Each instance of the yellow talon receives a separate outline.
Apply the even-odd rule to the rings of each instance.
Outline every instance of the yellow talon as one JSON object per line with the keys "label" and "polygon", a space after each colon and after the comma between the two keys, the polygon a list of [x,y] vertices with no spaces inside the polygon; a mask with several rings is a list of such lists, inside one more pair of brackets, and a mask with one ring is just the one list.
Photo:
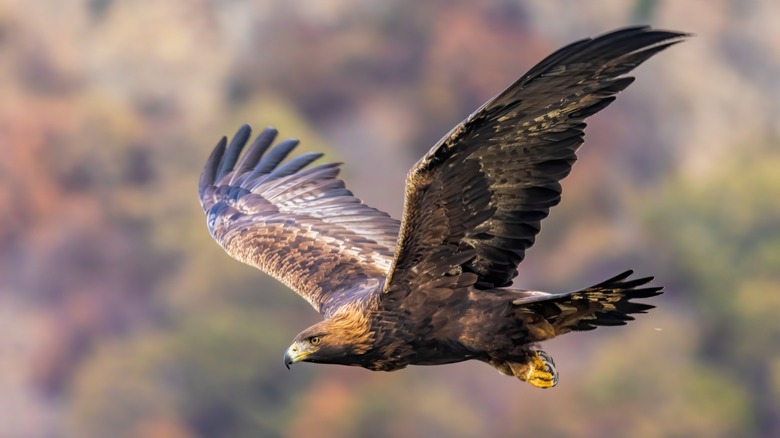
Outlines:
{"label": "yellow talon", "polygon": [[542,350],[532,351],[533,355],[524,363],[516,362],[493,360],[489,361],[490,365],[494,366],[500,373],[505,375],[514,376],[535,386],[541,388],[550,388],[556,386],[558,382],[558,374],[552,357]]}
{"label": "yellow talon", "polygon": [[542,351],[535,351],[533,356],[527,364],[520,364],[514,363],[510,364],[514,375],[520,379],[540,388],[550,388],[556,386],[558,382],[558,375],[552,358],[546,353]]}

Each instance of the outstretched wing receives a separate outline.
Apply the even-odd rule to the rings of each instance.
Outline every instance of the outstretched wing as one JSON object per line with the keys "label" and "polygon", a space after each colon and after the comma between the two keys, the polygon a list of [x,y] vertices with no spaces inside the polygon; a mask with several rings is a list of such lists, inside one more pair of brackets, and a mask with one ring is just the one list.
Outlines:
{"label": "outstretched wing", "polygon": [[342,304],[362,297],[366,290],[378,287],[389,272],[400,223],[383,212],[365,205],[346,188],[343,181],[337,178],[340,164],[328,164],[306,167],[323,154],[313,153],[303,154],[280,165],[297,144],[298,140],[284,140],[268,151],[278,132],[270,127],[261,133],[239,161],[239,157],[251,134],[251,129],[245,125],[237,133],[227,147],[227,139],[223,138],[214,149],[202,172],[199,186],[200,200],[206,214],[209,231],[218,243],[233,257],[271,275],[298,293],[326,316]]}
{"label": "outstretched wing", "polygon": [[634,80],[624,75],[655,54],[681,40],[685,34],[651,30],[646,27],[633,27],[573,43],[552,54],[456,127],[425,155],[408,176],[401,232],[392,270],[385,287],[389,299],[399,299],[424,283],[437,287],[458,287],[469,281],[482,290],[508,286],[517,273],[517,267],[540,230],[540,223],[560,200],[562,179],[568,175],[576,158],[575,152],[583,142],[585,119],[606,107]]}

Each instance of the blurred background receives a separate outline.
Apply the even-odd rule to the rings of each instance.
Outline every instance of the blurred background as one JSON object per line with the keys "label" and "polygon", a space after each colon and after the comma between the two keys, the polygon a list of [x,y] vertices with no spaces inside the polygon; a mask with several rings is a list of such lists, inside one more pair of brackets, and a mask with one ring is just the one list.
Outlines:
{"label": "blurred background", "polygon": [[[780,3],[774,0],[622,1],[505,0],[496,2],[304,0],[230,1],[0,0],[0,437],[147,437],[644,436],[780,436],[780,90]],[[501,375],[482,363],[411,368],[391,374],[344,367],[304,364],[285,370],[281,355],[296,334],[320,318],[307,303],[258,271],[230,259],[209,236],[195,192],[201,166],[218,139],[248,122],[258,131],[269,124],[302,141],[301,151],[326,151],[326,160],[346,162],[343,176],[356,194],[370,204],[400,217],[405,172],[449,129],[553,50],[577,39],[635,23],[695,33],[696,37],[655,57],[634,72],[638,79],[611,107],[591,119],[578,165],[564,183],[564,202],[554,209],[522,267],[516,286],[562,291],[587,286],[631,267],[666,287],[666,294],[651,302],[659,307],[627,326],[565,336],[545,344],[561,371],[560,386],[546,392]]]}

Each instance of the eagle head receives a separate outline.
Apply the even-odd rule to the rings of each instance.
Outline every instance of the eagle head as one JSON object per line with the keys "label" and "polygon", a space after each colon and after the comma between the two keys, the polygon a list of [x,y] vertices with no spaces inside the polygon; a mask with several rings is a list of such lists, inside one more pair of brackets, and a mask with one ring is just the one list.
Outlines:
{"label": "eagle head", "polygon": [[330,318],[320,322],[308,328],[296,336],[284,355],[284,362],[288,369],[291,364],[298,362],[307,362],[352,365],[360,365],[360,357],[371,349],[373,337],[366,317],[359,312],[342,312]]}

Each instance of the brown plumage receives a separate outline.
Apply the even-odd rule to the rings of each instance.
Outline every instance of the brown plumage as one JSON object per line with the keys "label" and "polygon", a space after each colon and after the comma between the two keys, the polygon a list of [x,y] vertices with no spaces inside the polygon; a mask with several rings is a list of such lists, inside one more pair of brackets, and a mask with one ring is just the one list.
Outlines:
{"label": "brown plumage", "polygon": [[402,222],[357,200],[338,177],[339,164],[308,166],[322,154],[303,154],[281,164],[298,142],[287,139],[270,148],[278,132],[268,127],[238,160],[251,134],[248,125],[241,128],[229,144],[223,137],[209,158],[200,179],[200,196],[212,237],[233,257],[269,273],[309,301],[326,318],[298,335],[285,356],[285,364],[302,361],[356,365],[375,370],[396,370],[411,364],[431,365],[477,359],[542,388],[556,385],[557,377],[552,359],[535,344],[570,331],[587,330],[603,325],[621,325],[653,306],[629,301],[661,294],[660,287],[645,287],[651,278],[629,279],[631,270],[597,285],[575,292],[555,294],[509,288],[518,266],[540,230],[540,223],[560,200],[561,180],[569,174],[583,139],[586,118],[604,108],[634,80],[624,75],[658,52],[682,40],[685,34],[634,27],[579,41],[555,52],[452,130],[420,160],[407,177],[404,212]]}

